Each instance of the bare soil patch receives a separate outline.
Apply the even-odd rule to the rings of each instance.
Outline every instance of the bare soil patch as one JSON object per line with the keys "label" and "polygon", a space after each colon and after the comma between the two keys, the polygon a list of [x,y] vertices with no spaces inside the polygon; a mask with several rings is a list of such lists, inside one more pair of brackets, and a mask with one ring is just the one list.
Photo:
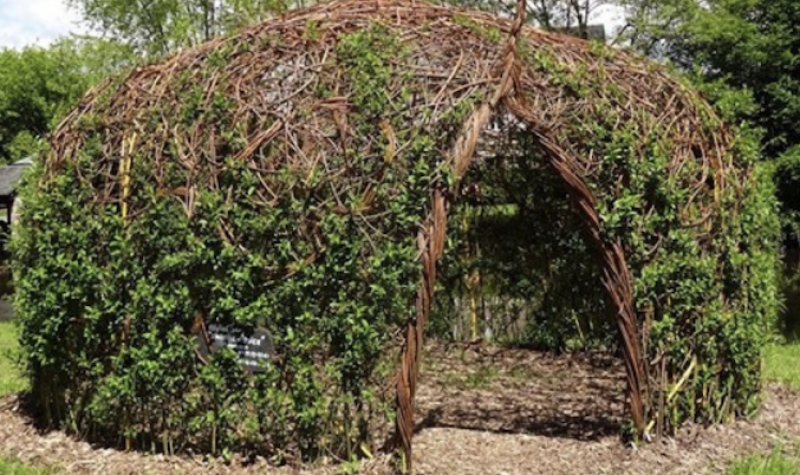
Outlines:
{"label": "bare soil patch", "polygon": [[[554,355],[522,350],[429,347],[419,388],[414,460],[418,475],[524,475],[532,474],[563,475],[606,474],[632,475],[721,473],[732,459],[758,451],[767,452],[779,447],[797,454],[800,440],[800,395],[780,385],[768,385],[764,391],[764,404],[760,414],[751,420],[711,427],[685,426],[672,438],[637,447],[623,444],[619,435],[625,412],[623,369],[619,361],[606,355]],[[13,396],[0,401],[0,456],[11,456],[30,464],[49,467],[69,474],[140,475],[191,474],[303,474],[321,475],[339,473],[342,468],[330,462],[300,467],[273,467],[264,460],[223,462],[193,455],[169,457],[95,447],[58,431],[39,432]],[[360,474],[392,474],[389,458],[385,455],[363,462]]]}

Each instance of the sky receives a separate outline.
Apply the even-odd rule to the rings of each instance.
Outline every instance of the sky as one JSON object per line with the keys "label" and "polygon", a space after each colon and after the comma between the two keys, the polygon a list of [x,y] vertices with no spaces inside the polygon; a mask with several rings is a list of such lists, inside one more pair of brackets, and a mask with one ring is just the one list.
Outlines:
{"label": "sky", "polygon": [[590,20],[591,23],[600,23],[606,25],[606,34],[610,36],[610,35],[614,34],[616,29],[620,28],[624,25],[626,17],[623,8],[617,6],[605,5],[599,8],[595,11]]}
{"label": "sky", "polygon": [[0,0],[0,48],[11,48],[18,49],[26,45],[33,44],[44,46],[49,44],[58,37],[73,32],[80,32],[85,30],[78,24],[79,17],[75,11],[68,8],[64,0]]}

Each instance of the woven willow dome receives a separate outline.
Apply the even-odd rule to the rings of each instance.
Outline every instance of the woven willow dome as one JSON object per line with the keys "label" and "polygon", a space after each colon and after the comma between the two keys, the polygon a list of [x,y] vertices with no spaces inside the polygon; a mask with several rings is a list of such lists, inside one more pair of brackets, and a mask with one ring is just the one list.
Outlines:
{"label": "woven willow dome", "polygon": [[[759,397],[760,349],[776,304],[774,285],[774,216],[753,172],[757,150],[735,137],[697,93],[657,65],[599,45],[549,33],[490,15],[415,1],[337,1],[302,10],[140,68],[91,92],[52,136],[50,151],[31,179],[16,245],[18,305],[36,398],[50,416],[85,434],[110,434],[138,447],[156,441],[171,452],[173,441],[256,447],[260,450],[339,451],[369,434],[384,402],[396,408],[397,442],[410,454],[418,362],[436,280],[436,262],[446,250],[448,211],[462,198],[462,178],[477,161],[487,161],[502,142],[529,159],[548,162],[564,182],[603,264],[605,285],[615,306],[626,369],[632,426],[638,434],[669,431],[683,420],[716,421],[753,410]],[[276,357],[262,372],[246,377],[230,353],[199,356],[195,337],[213,323],[268,327],[275,339]],[[484,133],[492,124],[509,141]]]}

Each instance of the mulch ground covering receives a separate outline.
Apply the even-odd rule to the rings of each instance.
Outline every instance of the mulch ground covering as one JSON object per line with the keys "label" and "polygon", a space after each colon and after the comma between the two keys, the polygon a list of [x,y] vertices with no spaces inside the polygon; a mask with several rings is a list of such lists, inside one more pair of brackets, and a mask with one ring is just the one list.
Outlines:
{"label": "mulch ground covering", "polygon": [[[603,355],[555,355],[519,350],[430,347],[425,359],[418,398],[415,449],[416,472],[421,475],[625,474],[630,475],[721,473],[733,459],[758,451],[767,452],[779,447],[797,454],[800,440],[800,394],[773,383],[765,388],[763,409],[754,419],[715,427],[684,426],[675,437],[638,447],[622,443],[619,435],[624,416],[624,371],[620,362]],[[159,456],[97,447],[78,441],[59,431],[39,432],[21,409],[15,396],[0,400],[0,457],[9,456],[34,465],[49,467],[68,474],[140,475],[187,474],[335,474],[342,468],[332,463],[301,467],[273,467],[264,460],[223,462],[196,456]],[[363,462],[360,474],[392,474],[387,456]]]}

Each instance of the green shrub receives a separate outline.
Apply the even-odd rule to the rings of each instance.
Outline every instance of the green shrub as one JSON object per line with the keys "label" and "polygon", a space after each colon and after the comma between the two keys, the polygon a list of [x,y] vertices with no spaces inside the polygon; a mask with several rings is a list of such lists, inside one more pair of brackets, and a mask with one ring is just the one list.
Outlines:
{"label": "green shrub", "polygon": [[[216,185],[198,189],[191,205],[171,193],[185,184],[184,170],[174,155],[161,162],[131,147],[130,195],[124,207],[116,200],[98,199],[108,156],[103,142],[108,131],[88,114],[76,124],[85,138],[80,154],[53,173],[38,161],[22,190],[24,208],[14,243],[17,312],[33,392],[47,418],[80,434],[114,440],[121,436],[127,446],[172,452],[179,445],[192,444],[215,453],[237,449],[279,454],[295,452],[310,458],[323,453],[346,454],[369,439],[369,424],[384,423],[390,397],[384,390],[391,359],[386,350],[395,329],[413,315],[413,301],[420,277],[415,237],[418,224],[425,217],[430,183],[440,174],[433,138],[448,132],[437,129],[428,134],[396,128],[405,149],[388,170],[374,157],[383,155],[389,140],[380,123],[400,123],[409,112],[397,112],[384,92],[397,73],[388,60],[403,53],[392,37],[379,28],[342,37],[333,68],[343,73],[342,84],[350,89],[356,109],[351,120],[358,131],[348,157],[328,156],[326,165],[366,179],[345,190],[328,174],[310,176],[287,168],[268,178],[268,186],[284,190],[279,199],[265,207],[258,188],[265,178],[235,156],[247,143],[236,123],[228,124],[229,99],[218,95],[207,105],[182,75],[173,79],[184,91],[175,103],[188,127],[209,123],[218,132],[217,153],[225,154],[216,170],[205,160],[197,180],[208,180],[213,172]],[[278,355],[260,374],[246,375],[230,350],[219,351],[204,365],[198,360],[194,327],[200,315],[207,322],[234,325],[245,329],[260,325],[272,331]],[[160,121],[144,119],[143,137],[159,135]],[[361,209],[369,193],[377,197],[368,214]],[[155,108],[148,117],[154,119],[164,112]],[[281,153],[265,146],[259,154]]]}

